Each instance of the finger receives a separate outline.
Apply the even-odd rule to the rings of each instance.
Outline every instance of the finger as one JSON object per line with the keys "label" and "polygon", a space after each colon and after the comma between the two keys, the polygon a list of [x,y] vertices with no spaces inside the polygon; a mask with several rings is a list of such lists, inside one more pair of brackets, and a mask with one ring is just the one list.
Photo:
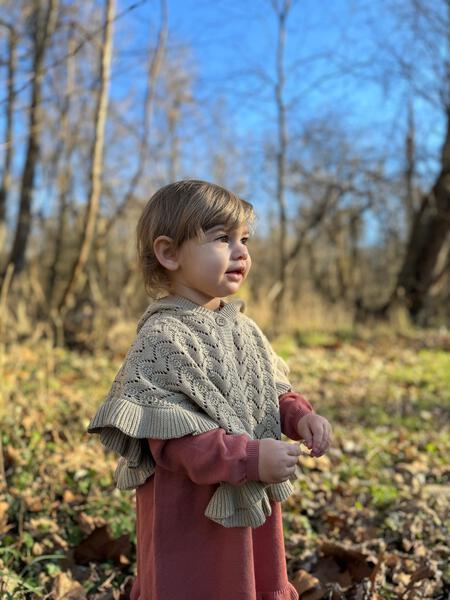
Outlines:
{"label": "finger", "polygon": [[331,425],[327,422],[326,423],[325,434],[323,446],[323,453],[327,452],[330,446],[332,433],[331,429]]}
{"label": "finger", "polygon": [[319,457],[323,455],[328,449],[330,444],[331,426],[328,421],[324,419],[322,423],[321,433],[316,432],[316,436],[314,440],[314,446],[313,451],[311,454],[315,457]]}
{"label": "finger", "polygon": [[301,453],[300,445],[296,444],[289,444],[288,452],[287,450],[288,455],[297,456],[299,456]]}
{"label": "finger", "polygon": [[323,431],[323,435],[318,452],[322,455],[326,452],[329,446],[329,428],[327,424],[325,422]]}
{"label": "finger", "polygon": [[322,423],[321,425],[317,427],[316,431],[314,431],[313,442],[313,447],[312,449],[315,455],[317,455],[321,452],[325,434],[325,429]]}
{"label": "finger", "polygon": [[284,480],[286,480],[293,476],[294,474],[295,476],[295,466],[288,469],[285,476],[287,479]]}
{"label": "finger", "polygon": [[313,446],[313,432],[309,426],[308,429],[305,433],[303,439],[304,444],[311,450]]}

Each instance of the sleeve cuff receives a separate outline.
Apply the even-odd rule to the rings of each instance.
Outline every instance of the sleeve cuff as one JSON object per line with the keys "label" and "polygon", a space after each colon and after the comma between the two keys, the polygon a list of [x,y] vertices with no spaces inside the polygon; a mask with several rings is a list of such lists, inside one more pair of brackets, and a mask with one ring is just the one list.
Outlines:
{"label": "sleeve cuff", "polygon": [[301,418],[313,411],[313,410],[301,407],[298,407],[293,413],[293,420],[296,425],[297,425]]}
{"label": "sleeve cuff", "polygon": [[247,443],[247,455],[246,472],[246,476],[247,480],[259,481],[258,463],[259,457],[259,444],[260,440],[249,439]]}
{"label": "sleeve cuff", "polygon": [[296,440],[300,439],[297,429],[300,419],[310,412],[314,412],[314,409],[307,399],[301,394],[297,392],[290,392],[284,394],[279,397],[280,412],[282,433],[291,439]]}

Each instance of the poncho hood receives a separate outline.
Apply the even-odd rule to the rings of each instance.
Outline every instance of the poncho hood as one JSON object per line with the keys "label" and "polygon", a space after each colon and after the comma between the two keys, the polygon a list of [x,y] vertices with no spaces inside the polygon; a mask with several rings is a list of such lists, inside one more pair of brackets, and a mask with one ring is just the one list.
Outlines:
{"label": "poncho hood", "polygon": [[220,307],[215,311],[197,305],[186,298],[178,296],[160,298],[149,305],[138,321],[136,329],[137,334],[154,313],[169,314],[174,312],[192,311],[193,309],[196,313],[210,317],[219,314],[230,318],[234,318],[238,312],[244,313],[246,308],[246,304],[244,300],[240,299],[236,299],[226,302],[220,299]]}

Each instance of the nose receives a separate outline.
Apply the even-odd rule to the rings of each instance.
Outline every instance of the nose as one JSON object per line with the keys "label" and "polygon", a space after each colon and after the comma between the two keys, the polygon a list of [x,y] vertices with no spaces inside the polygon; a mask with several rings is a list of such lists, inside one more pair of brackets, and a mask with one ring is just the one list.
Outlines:
{"label": "nose", "polygon": [[244,244],[240,242],[237,242],[233,250],[233,259],[237,260],[240,259],[246,260],[249,256],[248,247]]}

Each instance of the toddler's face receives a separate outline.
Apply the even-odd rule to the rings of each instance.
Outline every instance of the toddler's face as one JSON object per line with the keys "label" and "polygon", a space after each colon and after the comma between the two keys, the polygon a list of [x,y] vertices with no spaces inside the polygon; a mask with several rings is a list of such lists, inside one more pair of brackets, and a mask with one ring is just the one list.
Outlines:
{"label": "toddler's face", "polygon": [[227,230],[220,225],[206,231],[201,239],[191,239],[184,243],[179,251],[179,268],[172,274],[172,291],[185,296],[188,290],[200,301],[207,302],[214,298],[219,298],[234,294],[238,291],[249,272],[251,267],[251,260],[247,245],[249,235],[247,225],[243,224],[234,230]]}

